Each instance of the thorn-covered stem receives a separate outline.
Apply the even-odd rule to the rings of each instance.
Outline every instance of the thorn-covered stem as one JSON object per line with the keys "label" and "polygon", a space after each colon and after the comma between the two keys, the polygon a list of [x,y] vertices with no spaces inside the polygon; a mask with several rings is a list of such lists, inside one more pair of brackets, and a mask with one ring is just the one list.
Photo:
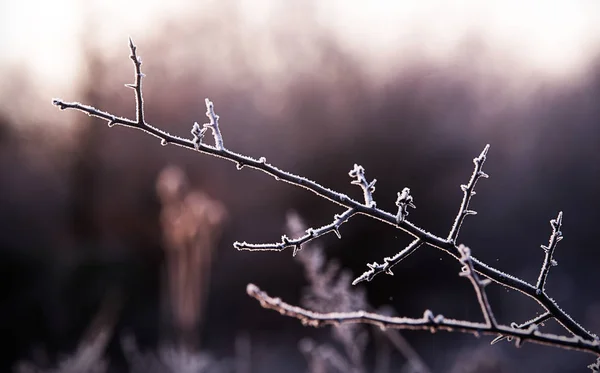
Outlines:
{"label": "thorn-covered stem", "polygon": [[355,179],[350,183],[352,184],[360,186],[363,191],[364,205],[368,207],[372,207],[375,208],[376,204],[373,198],[373,194],[375,190],[376,179],[374,179],[370,182],[368,182],[365,176],[365,171],[363,167],[354,163],[353,169],[349,172],[349,176]]}
{"label": "thorn-covered stem", "polygon": [[339,230],[340,226],[356,213],[356,209],[350,208],[340,215],[335,214],[333,222],[316,229],[311,228],[307,229],[305,234],[295,239],[291,239],[284,235],[281,241],[276,243],[254,244],[243,242],[235,242],[234,246],[237,250],[258,251],[281,251],[292,246],[294,249],[294,257],[300,249],[302,245],[329,232],[334,232],[340,239],[341,237]]}
{"label": "thorn-covered stem", "polygon": [[[68,102],[58,99],[53,99],[52,103],[62,110],[73,109],[83,112],[90,116],[104,119],[110,126],[119,125],[141,130],[161,140],[163,144],[172,144],[231,161],[239,168],[246,166],[272,176],[276,179],[308,190],[321,197],[353,211],[353,214],[362,214],[391,225],[400,229],[427,244],[443,251],[458,260],[457,249],[455,240],[442,238],[426,231],[405,219],[398,223],[397,215],[385,211],[376,207],[372,198],[375,181],[365,184],[371,196],[365,195],[365,204],[353,199],[344,194],[331,190],[312,180],[280,169],[267,162],[263,157],[258,159],[233,152],[216,144],[212,146],[196,141],[174,136],[145,122],[143,111],[143,102],[141,92],[141,79],[143,75],[140,68],[141,62],[137,57],[135,46],[130,42],[136,74],[136,84],[134,85],[138,107],[136,120],[119,117],[109,113],[78,102]],[[534,299],[541,305],[562,325],[573,334],[588,340],[594,340],[594,336],[577,323],[550,298],[543,292],[539,293],[536,287],[518,278],[506,274],[499,270],[489,266],[471,256],[474,271],[504,286],[518,291]],[[470,197],[474,192],[466,193],[454,226],[449,237],[456,237],[464,216],[469,213],[467,209]],[[482,164],[488,148],[488,145],[478,158]],[[484,177],[484,173],[478,173],[476,164],[475,178]],[[205,133],[200,130],[196,133],[201,137]]]}
{"label": "thorn-covered stem", "polygon": [[485,289],[485,287],[491,280],[481,280],[474,269],[471,257],[471,252],[469,248],[461,244],[458,248],[461,255],[460,261],[463,265],[460,275],[466,277],[471,281],[477,296],[478,301],[485,319],[486,323],[490,327],[496,327],[497,323],[491,308]]}
{"label": "thorn-covered stem", "polygon": [[542,246],[542,248],[545,252],[545,256],[536,285],[536,289],[538,293],[543,293],[548,274],[551,266],[556,265],[556,262],[553,258],[554,252],[558,243],[562,240],[562,233],[560,230],[562,223],[562,218],[563,214],[561,210],[558,215],[556,219],[552,219],[550,222],[552,228],[552,232],[549,241],[548,246]]}
{"label": "thorn-covered stem", "polygon": [[[552,318],[552,316],[549,312],[545,312],[521,324],[511,323],[511,327],[521,329],[526,329],[533,325],[537,325],[541,324],[547,320]],[[494,344],[503,340],[511,337],[504,335],[500,335],[494,339],[490,344]]]}
{"label": "thorn-covered stem", "polygon": [[392,267],[394,266],[414,252],[424,243],[419,239],[415,239],[407,246],[402,250],[393,256],[384,258],[384,263],[379,265],[376,261],[371,264],[366,265],[370,268],[352,282],[353,285],[356,285],[361,282],[366,281],[370,281],[378,274],[383,272],[393,276]]}
{"label": "thorn-covered stem", "polygon": [[455,244],[461,227],[464,220],[467,215],[475,215],[476,212],[468,209],[472,196],[476,194],[474,190],[477,182],[481,177],[485,178],[489,177],[482,170],[490,145],[487,144],[479,156],[473,159],[474,166],[474,170],[467,185],[461,185],[461,189],[463,192],[463,198],[459,210],[449,234],[447,240]]}
{"label": "thorn-covered stem", "polygon": [[145,125],[144,110],[144,104],[142,94],[142,79],[144,76],[141,70],[141,59],[137,55],[137,47],[133,42],[131,38],[129,38],[129,44],[131,53],[130,58],[133,62],[135,71],[135,82],[133,85],[129,84],[127,86],[135,90],[136,106],[136,121],[140,127]]}
{"label": "thorn-covered stem", "polygon": [[586,352],[600,355],[600,343],[583,339],[579,337],[566,337],[540,332],[534,329],[523,330],[501,325],[491,325],[461,320],[450,319],[440,315],[435,315],[427,309],[421,318],[393,317],[364,311],[321,313],[315,312],[291,305],[278,298],[271,297],[254,284],[248,284],[247,293],[258,301],[263,308],[275,310],[283,315],[299,319],[303,325],[321,327],[327,325],[338,326],[346,324],[365,323],[375,325],[382,329],[390,328],[395,329],[430,330],[431,332],[442,331],[492,335],[502,334],[524,341]]}
{"label": "thorn-covered stem", "polygon": [[218,120],[219,120],[219,116],[215,114],[213,102],[206,98],[205,101],[206,109],[207,107],[206,115],[209,119],[211,121],[203,126],[206,128],[210,128],[212,131],[216,148],[219,150],[224,150],[223,138],[220,131]]}

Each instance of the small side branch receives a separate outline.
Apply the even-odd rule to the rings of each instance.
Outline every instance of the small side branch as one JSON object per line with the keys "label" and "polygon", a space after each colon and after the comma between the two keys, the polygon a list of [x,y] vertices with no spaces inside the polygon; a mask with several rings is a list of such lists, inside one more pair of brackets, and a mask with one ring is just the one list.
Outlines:
{"label": "small side branch", "polygon": [[399,224],[405,220],[409,213],[408,207],[416,208],[413,202],[413,198],[408,187],[405,187],[402,191],[397,194],[396,206],[398,206],[398,210],[396,218],[397,223]]}
{"label": "small side branch", "polygon": [[212,131],[216,148],[219,150],[224,150],[223,139],[220,130],[218,120],[219,120],[219,116],[215,114],[213,102],[206,98],[205,103],[207,109],[206,114],[210,121],[209,123],[204,124],[204,128],[210,128]]}
{"label": "small side branch", "polygon": [[588,367],[593,373],[597,373],[600,372],[600,358],[599,356],[594,364],[588,365]]}
{"label": "small side branch", "polygon": [[283,235],[281,241],[276,243],[257,244],[253,244],[245,242],[235,242],[234,246],[237,250],[256,251],[282,251],[287,248],[292,247],[294,248],[293,255],[295,256],[300,249],[301,251],[301,246],[306,243],[315,238],[322,236],[327,233],[334,232],[338,238],[342,238],[339,230],[340,226],[356,213],[356,209],[350,208],[340,215],[335,214],[333,222],[329,224],[316,229],[308,228],[303,236],[295,239],[288,238],[287,235]]}
{"label": "small side branch", "polygon": [[469,333],[477,336],[481,334],[492,335],[502,334],[513,337],[519,345],[526,341],[585,352],[600,355],[600,344],[597,340],[589,341],[576,336],[569,337],[539,332],[536,327],[524,330],[502,325],[491,325],[447,318],[441,315],[434,315],[430,310],[426,310],[421,318],[394,317],[362,311],[348,312],[318,313],[285,303],[279,298],[273,298],[254,284],[248,284],[247,289],[248,295],[258,300],[263,308],[275,310],[283,315],[299,319],[303,325],[318,327],[329,325],[337,326],[345,324],[362,323],[372,324],[381,328],[423,330],[428,330],[432,332],[441,331]]}
{"label": "small side branch", "polygon": [[373,198],[373,194],[375,190],[376,179],[374,179],[370,182],[367,181],[364,173],[365,171],[363,167],[354,163],[353,169],[349,172],[349,176],[355,179],[350,183],[352,184],[360,186],[363,191],[364,201],[365,206],[375,208],[376,204]]}
{"label": "small side branch", "polygon": [[144,75],[141,71],[141,59],[137,55],[137,47],[133,42],[131,38],[129,38],[129,45],[131,53],[130,58],[133,62],[135,70],[135,84],[127,84],[124,86],[134,89],[135,93],[136,103],[136,122],[141,126],[145,124],[144,111],[144,107],[142,93],[142,79]]}
{"label": "small side branch", "polygon": [[[521,324],[511,323],[511,327],[519,329],[527,329],[533,325],[538,326],[544,322],[552,318],[552,315],[548,311],[536,317]],[[495,344],[505,339],[511,342],[512,338],[504,335],[500,335],[493,340],[492,340],[490,344]]]}
{"label": "small side branch", "polygon": [[563,214],[561,210],[558,215],[556,219],[552,219],[550,222],[552,229],[552,233],[550,237],[548,246],[541,245],[541,247],[545,252],[545,256],[539,276],[536,285],[536,292],[539,294],[543,293],[548,274],[551,266],[556,266],[557,262],[553,258],[554,252],[558,243],[563,239],[562,233],[560,230],[562,223],[562,218]]}
{"label": "small side branch", "polygon": [[481,280],[473,267],[471,256],[471,252],[469,248],[461,244],[458,248],[461,255],[460,261],[463,265],[460,275],[468,278],[471,282],[474,288],[479,303],[487,325],[493,328],[497,328],[497,323],[494,316],[484,288],[491,282],[489,279]]}
{"label": "small side branch", "polygon": [[461,185],[460,187],[464,194],[460,208],[449,234],[447,240],[455,244],[461,227],[464,220],[467,215],[475,215],[477,211],[470,210],[468,209],[471,198],[476,194],[475,189],[476,182],[481,178],[488,178],[488,175],[482,171],[483,164],[485,161],[490,145],[487,144],[479,156],[473,159],[475,167],[470,179],[467,185]]}
{"label": "small side branch", "polygon": [[391,268],[407,257],[419,248],[423,243],[421,239],[416,239],[409,244],[409,245],[399,252],[393,256],[384,258],[384,263],[379,265],[376,261],[371,264],[367,264],[369,270],[364,272],[361,276],[357,277],[352,283],[354,285],[364,281],[370,281],[378,274],[384,272],[389,275],[393,275]]}

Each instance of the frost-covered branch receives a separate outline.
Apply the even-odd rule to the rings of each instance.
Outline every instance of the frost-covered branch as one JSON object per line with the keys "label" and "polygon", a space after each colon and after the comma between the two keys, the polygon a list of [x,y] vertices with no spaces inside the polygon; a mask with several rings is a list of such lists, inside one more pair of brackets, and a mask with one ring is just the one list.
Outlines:
{"label": "frost-covered branch", "polygon": [[562,220],[563,214],[561,210],[558,215],[556,219],[552,219],[550,222],[552,229],[552,233],[550,237],[548,246],[542,245],[541,248],[545,251],[545,256],[539,276],[536,284],[536,288],[539,293],[543,293],[547,277],[551,266],[556,266],[557,264],[556,260],[554,260],[553,255],[557,245],[563,238],[562,233],[560,230],[562,224]]}
{"label": "frost-covered branch", "polygon": [[459,276],[467,277],[471,282],[474,288],[487,325],[491,327],[496,327],[497,323],[494,316],[485,291],[485,286],[489,285],[491,281],[487,279],[481,280],[476,272],[475,272],[471,258],[471,250],[467,247],[461,244],[458,249],[461,254],[460,262],[463,264],[462,270]]}
{"label": "frost-covered branch", "polygon": [[[63,110],[74,109],[104,120],[111,127],[117,125],[141,130],[161,140],[162,145],[175,145],[228,160],[236,164],[237,170],[246,167],[258,170],[287,183],[304,188],[321,197],[344,207],[346,211],[341,215],[335,217],[333,223],[317,229],[307,230],[306,234],[294,240],[284,237],[281,242],[273,244],[260,244],[236,243],[236,248],[243,250],[281,250],[293,246],[295,254],[303,243],[331,231],[338,232],[339,226],[355,214],[361,214],[391,225],[413,236],[415,241],[393,257],[384,259],[384,264],[373,263],[366,272],[354,281],[370,280],[380,272],[392,273],[389,269],[423,244],[438,248],[461,262],[462,255],[456,242],[464,217],[475,213],[469,207],[476,183],[482,177],[488,176],[481,170],[489,149],[489,144],[474,161],[475,167],[468,184],[460,186],[464,194],[460,208],[447,238],[433,234],[407,220],[408,207],[414,208],[413,199],[408,188],[399,193],[396,203],[398,209],[396,213],[389,212],[377,207],[373,198],[375,180],[368,182],[364,175],[364,168],[356,164],[349,174],[354,179],[352,183],[360,186],[363,191],[363,201],[356,200],[343,193],[332,190],[312,180],[280,169],[271,164],[263,157],[255,158],[237,153],[225,148],[219,122],[219,116],[215,113],[213,104],[208,98],[204,102],[209,123],[202,126],[195,122],[192,128],[192,139],[177,137],[151,125],[145,121],[142,87],[141,59],[137,56],[137,48],[130,39],[129,47],[135,71],[135,83],[127,85],[134,89],[136,102],[136,120],[123,118],[84,104],[54,99],[52,103]],[[559,337],[558,342],[549,344],[571,348],[582,347],[577,349],[598,353],[598,338],[575,321],[543,290],[550,265],[556,262],[552,258],[556,244],[561,238],[560,229],[562,213],[553,223],[553,232],[538,282],[534,285],[496,269],[469,255],[468,267],[471,274],[481,276],[505,287],[519,291],[539,303],[547,313],[571,333],[574,337]],[[429,320],[400,318],[400,324],[415,328],[434,328],[507,335],[517,338],[545,341],[535,329],[538,324],[532,324],[525,330],[509,327],[496,327],[490,319],[490,325],[442,320],[439,324]],[[356,322],[383,323],[374,315],[361,313],[348,318]],[[204,135],[209,128],[214,136],[214,146],[203,143]],[[293,314],[290,310],[289,315],[305,317],[303,312]],[[255,296],[262,294],[269,299],[273,299],[260,292],[252,291]],[[489,319],[492,313],[485,310],[484,314]],[[319,314],[309,314],[319,319]],[[483,280],[476,280],[479,285]],[[271,304],[265,300],[264,305]]]}
{"label": "frost-covered branch", "polygon": [[413,202],[413,198],[410,193],[410,189],[406,187],[401,191],[403,192],[398,192],[397,199],[395,204],[398,206],[398,210],[396,218],[398,224],[404,221],[409,214],[408,207],[416,208]]}
{"label": "frost-covered branch", "polygon": [[[521,324],[511,323],[511,327],[521,329],[528,329],[531,325],[535,325],[539,326],[552,317],[548,311],[544,313],[539,315],[532,319],[525,322]],[[511,342],[512,338],[504,335],[500,335],[490,342],[493,344],[500,342],[502,340],[506,339]]]}
{"label": "frost-covered branch", "polygon": [[407,257],[418,249],[423,243],[421,239],[414,239],[407,247],[391,257],[386,257],[383,264],[378,264],[376,261],[371,264],[367,264],[369,270],[364,272],[363,274],[355,279],[352,284],[355,285],[363,281],[370,281],[378,274],[384,272],[389,275],[393,275],[391,268]]}
{"label": "frost-covered branch", "polygon": [[367,181],[364,174],[365,170],[362,166],[355,164],[354,165],[353,169],[349,172],[349,176],[355,179],[350,183],[355,185],[359,185],[363,191],[364,201],[365,206],[371,207],[375,207],[376,205],[372,195],[375,191],[375,187],[376,179],[374,179],[370,182]]}
{"label": "frost-covered branch", "polygon": [[321,313],[315,312],[291,305],[278,298],[271,297],[254,284],[248,284],[247,289],[248,295],[258,300],[263,308],[272,309],[284,315],[299,319],[303,325],[317,327],[329,325],[338,326],[343,324],[362,323],[372,324],[381,328],[424,330],[428,330],[432,332],[443,331],[469,333],[477,336],[481,334],[492,335],[501,334],[513,337],[520,345],[525,341],[568,349],[577,350],[600,355],[600,344],[598,340],[589,341],[576,336],[568,337],[539,332],[536,328],[529,328],[525,330],[502,325],[495,326],[482,323],[447,318],[441,315],[434,315],[430,310],[426,310],[421,318],[394,317],[362,311]]}
{"label": "frost-covered branch", "polygon": [[281,241],[276,243],[258,244],[253,244],[245,242],[235,242],[234,247],[239,250],[260,251],[281,251],[289,247],[293,247],[293,255],[295,256],[300,249],[301,251],[301,246],[306,243],[329,232],[334,232],[338,238],[342,238],[338,228],[357,212],[354,208],[350,208],[340,215],[334,215],[334,222],[316,229],[310,228],[307,229],[305,234],[295,239],[288,238],[287,235],[283,235]]}
{"label": "frost-covered branch", "polygon": [[474,189],[477,182],[480,178],[488,178],[488,175],[482,171],[483,164],[486,160],[486,156],[491,145],[487,144],[479,156],[473,159],[474,166],[474,170],[468,184],[459,186],[464,194],[462,202],[454,222],[447,239],[452,243],[456,243],[459,231],[466,216],[471,215],[476,215],[476,211],[468,209],[471,198],[476,194]]}

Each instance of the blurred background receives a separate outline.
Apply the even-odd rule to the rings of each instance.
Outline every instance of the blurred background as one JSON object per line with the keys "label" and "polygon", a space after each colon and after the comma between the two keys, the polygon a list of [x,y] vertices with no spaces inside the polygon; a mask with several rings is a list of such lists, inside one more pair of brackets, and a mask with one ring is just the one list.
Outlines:
{"label": "blurred background", "polygon": [[[264,309],[246,295],[246,284],[251,282],[292,304],[300,304],[313,287],[305,264],[288,253],[236,252],[233,241],[272,242],[285,233],[290,211],[296,211],[308,226],[326,225],[342,209],[310,193],[251,170],[237,171],[231,163],[170,146],[161,147],[155,138],[70,111],[61,112],[50,104],[53,97],[86,103],[118,115],[135,117],[134,93],[122,85],[134,81],[127,40],[131,35],[142,59],[147,122],[188,139],[193,122],[205,122],[204,97],[214,100],[226,148],[255,157],[265,156],[272,164],[359,199],[363,196],[347,175],[355,162],[365,167],[368,180],[377,178],[376,205],[394,213],[396,192],[410,186],[417,207],[408,219],[439,236],[447,235],[463,195],[458,186],[469,181],[473,159],[488,142],[491,147],[484,169],[491,177],[480,182],[471,207],[480,213],[466,220],[459,241],[471,247],[475,257],[534,284],[551,230],[549,220],[564,211],[563,240],[558,248],[546,289],[562,308],[589,330],[600,333],[600,252],[595,229],[600,220],[600,3],[592,0],[510,1],[348,1],[202,0],[145,1],[3,0],[0,4],[0,289],[1,371],[125,372],[134,370],[177,371],[174,361],[198,364],[194,371],[279,372],[331,372],[345,369],[314,361],[351,352],[331,329],[304,328],[299,322]],[[589,355],[526,344],[519,349],[506,342],[489,346],[490,337],[409,331],[397,335],[419,358],[369,330],[362,361],[350,361],[356,371],[453,372],[579,372],[594,360]],[[482,320],[470,283],[457,275],[461,265],[440,251],[425,246],[396,267],[393,276],[381,275],[360,288],[369,306],[398,315],[420,317],[426,308],[449,317]],[[366,264],[394,254],[411,241],[405,233],[358,216],[341,227],[342,240],[329,235],[319,240],[323,255],[355,278],[367,269]],[[494,285],[487,288],[498,319],[505,323],[526,321],[542,311],[535,301]],[[547,322],[547,331],[563,332],[554,322]]]}

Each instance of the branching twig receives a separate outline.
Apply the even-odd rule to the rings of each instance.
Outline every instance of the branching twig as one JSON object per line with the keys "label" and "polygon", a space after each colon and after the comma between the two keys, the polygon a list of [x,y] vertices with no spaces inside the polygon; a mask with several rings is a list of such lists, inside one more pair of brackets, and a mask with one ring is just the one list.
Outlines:
{"label": "branching twig", "polygon": [[[552,317],[548,311],[542,314],[537,316],[536,317],[521,324],[511,323],[511,328],[526,329],[533,325],[539,325],[543,323]],[[494,344],[499,342],[504,339],[511,341],[512,337],[507,336],[503,335],[500,335],[493,340],[492,340],[490,344]]]}
{"label": "branching twig", "polygon": [[467,185],[461,185],[460,187],[464,194],[460,208],[449,234],[447,240],[455,244],[459,233],[460,228],[464,220],[467,215],[475,215],[477,211],[470,210],[468,209],[471,198],[476,194],[474,189],[477,182],[480,178],[488,178],[488,175],[482,171],[483,164],[486,160],[486,156],[489,150],[490,145],[488,143],[479,156],[473,159],[473,162],[475,166],[471,177]]}
{"label": "branching twig", "polygon": [[[238,169],[248,166],[270,175],[277,179],[304,188],[347,209],[345,213],[335,219],[334,223],[321,228],[323,234],[336,229],[353,214],[362,214],[399,228],[415,238],[412,244],[383,265],[373,265],[365,279],[383,271],[389,272],[389,268],[423,244],[434,246],[460,261],[461,255],[456,244],[456,239],[465,216],[475,213],[468,207],[477,179],[488,176],[481,171],[489,146],[474,160],[475,168],[468,185],[461,186],[464,193],[463,201],[448,237],[444,238],[433,234],[407,220],[407,207],[414,207],[408,190],[400,194],[397,203],[400,211],[395,214],[377,208],[372,196],[375,180],[367,183],[362,166],[356,166],[349,174],[356,179],[352,184],[358,184],[363,190],[364,202],[360,202],[340,193],[327,188],[314,181],[282,170],[268,163],[264,157],[257,159],[233,152],[225,148],[212,101],[205,100],[210,123],[201,127],[196,122],[192,128],[193,140],[176,137],[145,122],[143,104],[141,62],[136,53],[136,47],[130,40],[131,58],[134,63],[136,76],[135,83],[129,86],[135,89],[137,114],[135,120],[126,119],[78,102],[66,102],[55,98],[52,103],[62,109],[75,109],[108,122],[109,126],[120,125],[141,130],[160,139],[163,145],[172,144],[225,159],[235,163]],[[576,322],[551,299],[543,289],[549,266],[553,264],[552,253],[560,235],[553,233],[555,243],[551,240],[538,282],[535,286],[487,265],[473,257],[469,256],[470,272],[476,273],[501,285],[518,291],[537,301],[546,311],[571,333],[574,337],[562,337],[536,332],[534,323],[526,330],[515,328],[452,320],[396,318],[392,320],[381,316],[363,313],[353,313],[343,316],[332,314],[317,314],[287,305],[281,309],[284,313],[306,320],[317,320],[310,323],[335,323],[338,319],[347,322],[367,322],[404,328],[453,330],[476,333],[502,334],[525,340],[600,354],[598,338]],[[254,245],[244,243],[236,245],[237,249],[258,250],[281,250],[292,245],[296,252],[300,244],[317,236],[307,231],[306,235],[294,241],[282,239],[282,244]],[[274,300],[251,285],[252,295],[263,300],[264,306],[273,306]],[[208,127],[212,130],[215,141],[214,147],[201,142]],[[559,233],[561,214],[553,225],[553,230]]]}
{"label": "branching twig", "polygon": [[461,254],[460,262],[463,264],[462,270],[460,276],[466,277],[471,281],[477,296],[478,301],[482,310],[486,323],[487,327],[497,327],[497,323],[494,316],[485,291],[485,286],[489,284],[491,280],[480,280],[478,274],[474,271],[471,259],[471,252],[469,248],[461,244],[458,249]]}
{"label": "branching twig", "polygon": [[234,242],[234,247],[239,250],[260,251],[281,251],[289,247],[294,247],[293,253],[294,257],[300,249],[302,245],[329,232],[334,232],[338,238],[342,238],[338,228],[357,212],[354,208],[350,208],[340,215],[334,215],[334,222],[316,229],[310,228],[307,229],[304,235],[295,239],[289,239],[287,235],[283,235],[281,241],[276,243],[258,244],[253,244],[245,242]]}
{"label": "branching twig", "polygon": [[560,230],[562,223],[562,218],[563,214],[561,210],[558,215],[556,219],[552,219],[550,223],[552,227],[552,233],[550,237],[548,246],[541,245],[541,247],[545,252],[545,256],[539,276],[536,285],[536,289],[539,294],[543,293],[547,277],[551,266],[557,265],[557,262],[553,259],[553,255],[557,245],[563,238],[562,233]]}
{"label": "branching twig", "polygon": [[375,207],[376,205],[372,195],[375,191],[375,187],[376,179],[374,179],[370,182],[367,181],[364,174],[365,170],[362,166],[355,164],[354,165],[353,169],[349,172],[349,176],[355,179],[350,183],[355,185],[359,185],[363,191],[364,201],[365,206],[371,207]]}
{"label": "branching twig", "polygon": [[569,349],[582,351],[600,355],[600,342],[596,340],[590,341],[576,336],[568,337],[539,332],[536,328],[518,329],[502,325],[492,326],[486,324],[460,320],[450,319],[440,315],[435,316],[430,310],[426,310],[421,318],[393,317],[363,311],[339,313],[335,312],[329,313],[316,313],[284,302],[279,298],[273,298],[254,284],[248,284],[247,289],[247,294],[259,301],[262,307],[274,310],[284,315],[299,319],[303,325],[318,327],[329,325],[337,326],[349,323],[366,323],[375,325],[383,329],[390,328],[397,329],[430,330],[431,332],[442,331],[469,333],[476,335],[484,334],[489,335],[495,335],[499,333],[515,338],[520,344],[525,341]]}

